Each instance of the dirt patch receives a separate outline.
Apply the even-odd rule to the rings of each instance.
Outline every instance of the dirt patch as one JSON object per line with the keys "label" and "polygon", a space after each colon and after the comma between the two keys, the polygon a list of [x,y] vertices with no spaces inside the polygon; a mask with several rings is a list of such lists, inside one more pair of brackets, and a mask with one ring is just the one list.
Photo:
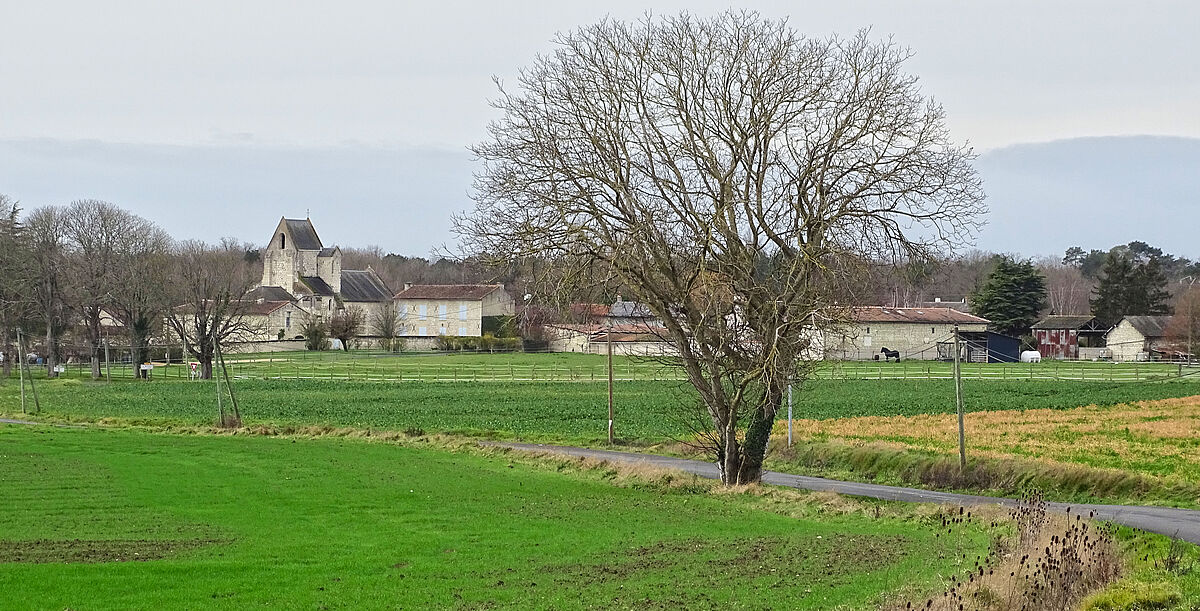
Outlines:
{"label": "dirt patch", "polygon": [[[909,539],[898,535],[883,536],[833,534],[825,536],[744,538],[722,541],[695,539],[662,542],[632,549],[616,558],[611,555],[595,563],[543,567],[540,573],[553,576],[554,582],[590,585],[623,581],[639,575],[676,574],[686,565],[689,572],[710,575],[725,575],[733,579],[740,579],[739,570],[777,572],[780,576],[801,577],[792,584],[799,585],[808,580],[815,580],[831,585],[851,576],[883,568],[898,560],[896,552],[907,547]],[[780,582],[770,587],[780,587]]]}
{"label": "dirt patch", "polygon": [[162,559],[183,551],[220,543],[221,541],[210,539],[173,540],[139,540],[135,539],[93,540],[59,540],[39,539],[22,541],[0,540],[0,563],[94,563],[147,561]]}

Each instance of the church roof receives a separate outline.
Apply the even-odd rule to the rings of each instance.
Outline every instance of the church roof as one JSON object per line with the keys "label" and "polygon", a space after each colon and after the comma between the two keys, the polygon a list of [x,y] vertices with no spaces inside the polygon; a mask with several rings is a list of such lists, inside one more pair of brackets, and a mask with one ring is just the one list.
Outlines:
{"label": "church roof", "polygon": [[321,250],[323,246],[310,220],[308,219],[284,219],[284,222],[291,237],[293,245],[297,250]]}
{"label": "church roof", "polygon": [[318,276],[301,276],[300,281],[312,291],[314,295],[323,296],[334,296],[334,292],[331,286],[323,279]]}
{"label": "church roof", "polygon": [[335,247],[324,247],[318,252],[318,257],[332,257],[337,249],[339,248]]}
{"label": "church roof", "polygon": [[369,270],[341,270],[341,293],[343,300],[353,302],[371,302],[390,301],[392,297],[392,292],[386,285],[373,271]]}
{"label": "church roof", "polygon": [[266,302],[293,301],[294,297],[285,288],[274,286],[260,286],[253,289],[246,294],[245,299],[257,301],[261,299]]}

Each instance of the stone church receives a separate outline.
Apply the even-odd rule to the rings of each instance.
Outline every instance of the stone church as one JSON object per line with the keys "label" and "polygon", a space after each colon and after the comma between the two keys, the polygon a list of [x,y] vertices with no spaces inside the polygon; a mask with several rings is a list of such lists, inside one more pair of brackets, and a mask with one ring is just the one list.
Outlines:
{"label": "stone church", "polygon": [[[261,306],[289,303],[303,314],[327,319],[340,310],[348,308],[364,309],[365,335],[369,335],[372,318],[375,312],[393,301],[393,293],[373,269],[349,270],[342,268],[342,253],[339,247],[325,247],[309,219],[292,219],[282,218],[262,254],[263,274],[260,286],[252,290],[247,296]],[[294,334],[294,330],[281,327],[289,338]]]}

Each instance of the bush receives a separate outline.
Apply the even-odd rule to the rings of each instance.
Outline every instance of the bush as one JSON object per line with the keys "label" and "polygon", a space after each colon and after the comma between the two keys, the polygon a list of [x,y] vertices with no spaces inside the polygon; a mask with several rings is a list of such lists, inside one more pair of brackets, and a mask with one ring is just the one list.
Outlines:
{"label": "bush", "polygon": [[438,336],[435,346],[436,350],[451,351],[476,351],[499,352],[511,352],[520,351],[522,341],[518,338],[498,338],[489,333],[479,337]]}
{"label": "bush", "polygon": [[300,331],[304,337],[305,343],[306,350],[328,350],[331,346],[328,327],[324,321],[315,318],[305,321]]}

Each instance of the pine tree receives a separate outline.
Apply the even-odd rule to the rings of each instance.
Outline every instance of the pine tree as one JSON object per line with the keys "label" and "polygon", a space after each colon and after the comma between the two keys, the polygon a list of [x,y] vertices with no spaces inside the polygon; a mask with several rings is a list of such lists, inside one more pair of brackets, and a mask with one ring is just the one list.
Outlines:
{"label": "pine tree", "polygon": [[973,311],[978,315],[990,320],[997,332],[1013,336],[1027,335],[1031,325],[1036,322],[1046,303],[1046,279],[1030,261],[1017,262],[1010,258],[1002,257],[981,288],[973,296]]}
{"label": "pine tree", "polygon": [[1166,289],[1167,280],[1159,257],[1151,257],[1139,265],[1135,265],[1131,256],[1113,250],[1106,258],[1101,277],[1091,302],[1093,315],[1106,325],[1115,325],[1126,315],[1161,315],[1171,313],[1167,301],[1170,296]]}

